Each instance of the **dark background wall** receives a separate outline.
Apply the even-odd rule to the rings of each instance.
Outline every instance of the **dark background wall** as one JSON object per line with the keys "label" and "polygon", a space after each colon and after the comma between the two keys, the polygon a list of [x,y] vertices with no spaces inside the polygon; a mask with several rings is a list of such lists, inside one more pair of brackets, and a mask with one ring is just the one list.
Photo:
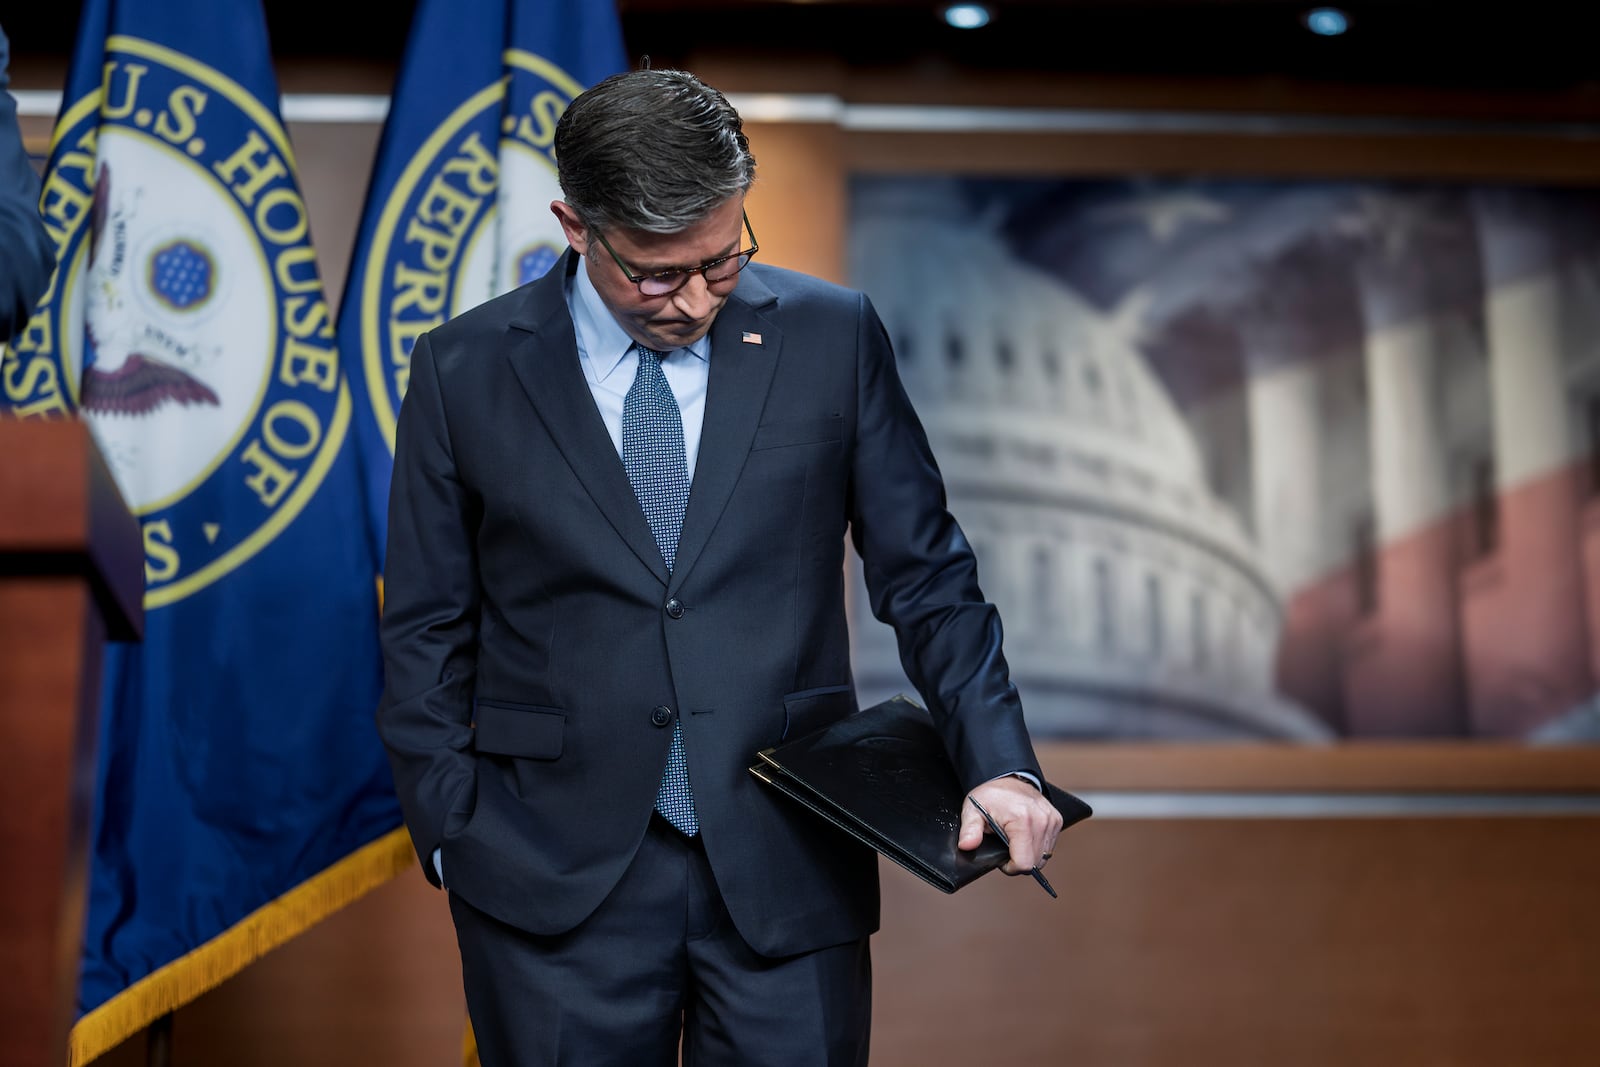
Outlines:
{"label": "dark background wall", "polygon": [[[629,50],[673,62],[711,51],[767,56],[824,56],[864,70],[921,67],[1015,72],[1268,77],[1331,82],[1544,91],[1579,87],[1593,80],[1599,66],[1591,44],[1600,16],[1590,4],[1540,0],[1512,4],[1450,3],[1433,0],[1371,0],[1342,5],[1352,21],[1349,34],[1324,39],[1305,32],[1303,14],[1317,5],[1296,0],[997,0],[995,21],[976,33],[949,29],[936,15],[941,4],[923,0],[618,0]],[[265,0],[274,49],[280,59],[393,62],[404,47],[413,2],[324,4],[310,0]],[[9,4],[3,22],[19,52],[63,56],[70,52],[78,4]]]}

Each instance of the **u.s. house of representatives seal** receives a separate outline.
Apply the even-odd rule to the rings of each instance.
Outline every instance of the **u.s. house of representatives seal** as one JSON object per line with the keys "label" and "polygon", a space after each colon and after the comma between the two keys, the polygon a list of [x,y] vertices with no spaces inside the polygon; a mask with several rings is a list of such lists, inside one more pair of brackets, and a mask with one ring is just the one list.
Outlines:
{"label": "u.s. house of representatives seal", "polygon": [[548,204],[561,196],[552,146],[557,120],[582,87],[561,68],[525,50],[509,49],[503,55],[507,75],[468,97],[431,132],[400,175],[383,206],[363,262],[355,267],[366,272],[359,292],[362,365],[374,417],[392,452],[396,414],[408,384],[411,350],[418,336],[466,309],[545,274],[566,243]]}
{"label": "u.s. house of representatives seal", "polygon": [[52,289],[5,361],[0,383],[5,405],[24,417],[82,412],[143,530],[147,608],[169,605],[219,579],[259,552],[293,520],[317,489],[345,437],[351,409],[288,142],[275,114],[237,83],[191,57],[141,39],[108,37],[102,88],[74,102],[59,124],[42,202],[61,265]]}

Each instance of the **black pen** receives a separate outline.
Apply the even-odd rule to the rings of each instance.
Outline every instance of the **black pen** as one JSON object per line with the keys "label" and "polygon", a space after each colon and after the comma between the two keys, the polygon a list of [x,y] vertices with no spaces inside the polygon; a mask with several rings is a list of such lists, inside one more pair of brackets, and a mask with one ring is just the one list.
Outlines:
{"label": "black pen", "polygon": [[[969,795],[967,798],[980,813],[1001,843],[1009,847],[1009,840],[1007,835],[986,809],[974,798]],[[1029,872],[1042,888],[1053,898],[1057,899],[1058,895],[1043,874],[1039,866],[1035,865]]]}

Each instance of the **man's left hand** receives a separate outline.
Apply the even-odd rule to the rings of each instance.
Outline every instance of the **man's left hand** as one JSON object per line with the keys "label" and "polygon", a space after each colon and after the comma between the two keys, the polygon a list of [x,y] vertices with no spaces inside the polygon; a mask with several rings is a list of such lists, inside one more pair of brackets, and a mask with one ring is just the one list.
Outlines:
{"label": "man's left hand", "polygon": [[[1032,784],[1013,776],[1006,776],[981,784],[968,795],[982,805],[1005,832],[1010,844],[1010,860],[1000,869],[1008,875],[1025,874],[1037,867],[1042,867],[1050,856],[1063,825],[1062,815]],[[977,847],[988,827],[982,815],[972,803],[965,803],[963,808],[958,847],[966,851]]]}

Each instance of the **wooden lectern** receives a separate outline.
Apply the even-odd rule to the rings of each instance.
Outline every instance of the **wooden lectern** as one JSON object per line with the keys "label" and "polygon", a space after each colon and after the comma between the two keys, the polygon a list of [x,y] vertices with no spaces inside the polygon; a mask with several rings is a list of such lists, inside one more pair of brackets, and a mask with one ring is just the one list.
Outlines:
{"label": "wooden lectern", "polygon": [[143,556],[139,525],[126,507],[86,425],[78,421],[41,422],[0,418],[0,759],[0,851],[6,873],[0,880],[0,1067],[66,1064],[67,1033],[73,1019],[84,914],[89,820],[95,772],[102,649],[105,640],[138,640],[142,632]]}

